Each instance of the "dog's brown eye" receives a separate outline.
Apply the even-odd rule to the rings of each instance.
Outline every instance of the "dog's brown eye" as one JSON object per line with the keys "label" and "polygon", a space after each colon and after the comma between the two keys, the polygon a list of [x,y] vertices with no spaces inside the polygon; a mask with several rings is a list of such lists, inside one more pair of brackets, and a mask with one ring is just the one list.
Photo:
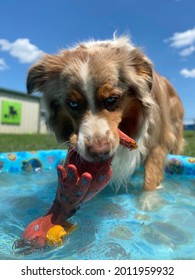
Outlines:
{"label": "dog's brown eye", "polygon": [[108,98],[106,98],[105,101],[106,106],[108,110],[110,110],[114,109],[116,105],[119,98],[114,96]]}

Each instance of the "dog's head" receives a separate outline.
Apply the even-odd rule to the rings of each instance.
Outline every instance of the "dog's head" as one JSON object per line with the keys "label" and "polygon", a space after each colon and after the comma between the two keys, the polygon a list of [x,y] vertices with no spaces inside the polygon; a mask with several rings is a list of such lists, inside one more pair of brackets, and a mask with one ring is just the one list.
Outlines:
{"label": "dog's head", "polygon": [[65,50],[56,55],[46,55],[28,71],[27,86],[28,94],[37,91],[43,92],[48,112],[48,123],[50,127],[55,133],[58,140],[63,142],[70,141],[71,145],[76,146],[80,155],[89,161],[94,161],[107,159],[115,153],[119,144],[119,139],[117,131],[118,128],[131,137],[137,139],[141,130],[142,125],[147,117],[147,109],[150,105],[150,93],[152,85],[152,66],[150,62],[141,51],[133,47],[129,43],[126,38],[121,38],[109,41],[102,41],[85,43],[77,46],[73,49]]}

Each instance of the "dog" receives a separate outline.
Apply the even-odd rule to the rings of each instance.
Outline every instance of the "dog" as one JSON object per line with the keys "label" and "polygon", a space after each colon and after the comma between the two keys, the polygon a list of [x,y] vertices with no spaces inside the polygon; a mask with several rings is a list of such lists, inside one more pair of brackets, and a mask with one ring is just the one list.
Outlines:
{"label": "dog", "polygon": [[[140,48],[135,47],[126,35],[109,40],[101,41],[90,41],[81,43],[72,48],[63,50],[54,55],[47,54],[29,69],[27,80],[27,90],[29,94],[38,91],[43,93],[44,98],[48,113],[48,126],[55,134],[58,141],[69,144],[76,148],[81,157],[90,162],[105,160],[115,155],[112,166],[113,170],[113,176],[111,182],[115,184],[117,189],[127,184],[131,175],[139,165],[144,165],[144,178],[143,189],[149,191],[155,191],[163,179],[164,169],[167,153],[177,154],[182,152],[183,146],[183,119],[184,111],[180,98],[168,80],[157,73],[151,61]],[[136,140],[139,148],[131,152],[119,144],[118,128],[126,134]]]}

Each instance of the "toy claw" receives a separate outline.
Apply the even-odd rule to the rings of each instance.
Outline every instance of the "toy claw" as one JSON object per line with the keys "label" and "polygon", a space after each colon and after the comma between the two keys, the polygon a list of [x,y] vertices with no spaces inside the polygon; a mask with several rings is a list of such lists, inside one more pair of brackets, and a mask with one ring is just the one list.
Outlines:
{"label": "toy claw", "polygon": [[64,227],[60,226],[62,225],[56,225],[49,229],[46,235],[46,240],[48,245],[51,246],[62,246],[63,242],[63,238],[67,235],[68,235],[73,232],[73,231],[77,229],[77,226],[67,222],[66,221]]}
{"label": "toy claw", "polygon": [[126,148],[133,149],[137,149],[138,147],[138,146],[135,140],[131,138],[124,133],[120,130],[118,128],[118,132],[120,139],[120,144],[126,147]]}
{"label": "toy claw", "polygon": [[67,235],[71,234],[72,232],[78,228],[78,226],[76,225],[74,225],[69,222],[65,221],[63,224],[63,226],[65,230],[67,233]]}

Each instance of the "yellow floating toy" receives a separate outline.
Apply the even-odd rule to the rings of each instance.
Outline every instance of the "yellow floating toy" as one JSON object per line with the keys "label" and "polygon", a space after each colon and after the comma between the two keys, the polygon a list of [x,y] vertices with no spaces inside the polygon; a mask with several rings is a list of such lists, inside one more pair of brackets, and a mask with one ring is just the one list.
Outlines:
{"label": "yellow floating toy", "polygon": [[63,242],[63,238],[71,233],[78,228],[77,226],[70,223],[66,221],[64,225],[64,227],[60,225],[56,225],[49,229],[46,235],[47,244],[50,246],[62,246]]}

